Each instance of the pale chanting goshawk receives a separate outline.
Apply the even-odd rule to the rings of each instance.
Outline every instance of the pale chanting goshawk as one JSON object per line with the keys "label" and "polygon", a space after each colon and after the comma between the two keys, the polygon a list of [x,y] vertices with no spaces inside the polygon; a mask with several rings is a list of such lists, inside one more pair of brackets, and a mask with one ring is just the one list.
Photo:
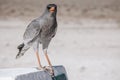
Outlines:
{"label": "pale chanting goshawk", "polygon": [[37,58],[39,66],[38,68],[40,69],[44,69],[43,68],[40,61],[39,50],[39,44],[42,44],[42,47],[46,58],[48,63],[51,70],[51,73],[53,73],[52,65],[48,57],[47,52],[48,47],[51,40],[55,35],[56,34],[57,26],[57,21],[56,17],[57,11],[57,6],[54,4],[51,4],[47,5],[47,6],[44,13],[42,14],[43,15],[33,20],[27,27],[25,32],[23,36],[23,43],[18,46],[19,51],[17,55],[16,54],[16,58],[18,58],[24,55],[25,52],[32,46],[37,56]]}

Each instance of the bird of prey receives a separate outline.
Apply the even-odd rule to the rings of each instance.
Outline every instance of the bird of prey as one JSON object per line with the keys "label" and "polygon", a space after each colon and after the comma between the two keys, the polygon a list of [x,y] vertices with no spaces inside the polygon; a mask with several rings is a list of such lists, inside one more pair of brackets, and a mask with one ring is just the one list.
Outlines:
{"label": "bird of prey", "polygon": [[18,46],[19,51],[17,55],[16,54],[16,59],[24,55],[25,52],[32,46],[36,54],[39,66],[38,68],[40,69],[44,69],[43,68],[40,61],[39,50],[39,44],[42,44],[43,51],[44,53],[50,68],[52,73],[53,73],[52,65],[47,54],[47,50],[50,42],[53,37],[55,36],[57,28],[57,21],[56,17],[57,11],[57,5],[55,4],[48,4],[45,11],[42,15],[42,16],[39,17],[33,20],[27,27],[25,32],[23,36],[23,43]]}

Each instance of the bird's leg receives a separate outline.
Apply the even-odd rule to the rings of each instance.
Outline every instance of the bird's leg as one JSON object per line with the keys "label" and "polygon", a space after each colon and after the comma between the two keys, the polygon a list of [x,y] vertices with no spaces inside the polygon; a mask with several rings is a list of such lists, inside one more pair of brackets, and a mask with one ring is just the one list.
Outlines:
{"label": "bird's leg", "polygon": [[54,71],[53,70],[52,65],[48,56],[47,51],[45,48],[44,53],[46,58],[49,66],[50,68],[51,69],[47,68],[49,70],[50,70],[51,75],[54,75]]}
{"label": "bird's leg", "polygon": [[39,69],[43,69],[41,64],[39,54],[37,50],[36,54],[38,62],[39,67],[37,68]]}
{"label": "bird's leg", "polygon": [[45,56],[50,67],[52,67],[52,65],[49,58],[47,54],[47,50],[45,51],[44,52]]}
{"label": "bird's leg", "polygon": [[40,70],[44,68],[42,67],[39,54],[39,42],[36,41],[33,45],[33,48],[36,53],[36,55],[38,63],[38,69],[40,69]]}

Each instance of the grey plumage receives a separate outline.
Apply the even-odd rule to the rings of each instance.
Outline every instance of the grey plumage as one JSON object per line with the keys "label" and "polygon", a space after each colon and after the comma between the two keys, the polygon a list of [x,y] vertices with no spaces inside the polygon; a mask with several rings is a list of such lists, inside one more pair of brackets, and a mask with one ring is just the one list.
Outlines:
{"label": "grey plumage", "polygon": [[[25,32],[23,36],[23,40],[24,40],[23,44],[20,44],[18,47],[19,51],[16,57],[17,58],[21,57],[32,45],[35,51],[38,50],[39,46],[39,42],[40,44],[41,42],[43,49],[47,49],[52,38],[55,36],[57,27],[56,14],[57,12],[57,6],[53,4],[51,5],[51,4],[47,6],[45,11],[42,16],[41,16],[38,18],[33,20],[27,27]],[[56,9],[56,11],[54,13],[50,13],[48,9],[50,5],[51,7],[52,6],[54,5]]]}

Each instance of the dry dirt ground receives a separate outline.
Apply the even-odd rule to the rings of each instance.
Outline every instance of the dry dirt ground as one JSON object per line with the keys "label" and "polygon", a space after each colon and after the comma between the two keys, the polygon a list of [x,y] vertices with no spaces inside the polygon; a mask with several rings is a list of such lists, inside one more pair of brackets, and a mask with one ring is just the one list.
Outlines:
{"label": "dry dirt ground", "polygon": [[75,18],[79,19],[81,17],[85,17],[102,18],[110,18],[108,17],[115,18],[120,18],[120,0],[0,0],[0,17],[3,17],[4,15],[4,19],[6,17],[17,17],[18,18],[23,17],[21,18],[35,17],[39,16],[44,10],[47,4],[52,3],[54,3],[58,5],[58,14],[61,18],[63,16],[68,18],[71,17],[77,19]]}
{"label": "dry dirt ground", "polygon": [[[27,25],[29,24],[31,20],[39,16],[44,10],[44,8],[48,3],[53,2],[57,4],[58,4],[58,29],[57,34],[50,44],[48,52],[53,65],[64,65],[66,68],[68,75],[69,80],[120,80],[120,26],[120,20],[119,22],[120,16],[120,9],[119,5],[120,1],[118,0],[67,0],[61,1],[63,0],[48,0],[41,1],[35,0],[0,0],[0,68],[4,68],[25,67],[35,67],[37,66],[37,62],[35,54],[32,48],[28,51],[26,53],[24,56],[17,60],[16,61],[15,57],[17,53],[18,52],[17,47],[21,42],[22,44],[22,36],[25,30]],[[42,58],[42,63],[43,65],[47,65],[45,58],[44,60],[44,55],[40,47],[40,54]]]}

